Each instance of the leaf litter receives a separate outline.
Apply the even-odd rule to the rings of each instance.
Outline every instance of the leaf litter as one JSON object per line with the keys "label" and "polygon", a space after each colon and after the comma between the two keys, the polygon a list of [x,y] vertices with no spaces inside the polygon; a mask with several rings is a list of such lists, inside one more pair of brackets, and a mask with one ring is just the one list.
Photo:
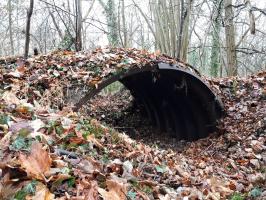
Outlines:
{"label": "leaf litter", "polygon": [[[73,112],[71,106],[66,99],[68,87],[86,86],[87,90],[98,85],[106,78],[114,74],[119,70],[125,70],[129,67],[144,67],[162,61],[170,63],[177,63],[177,61],[159,53],[154,54],[134,49],[97,49],[89,54],[64,51],[57,51],[50,54],[30,58],[26,61],[19,58],[6,58],[0,59],[1,68],[0,79],[1,83],[0,94],[0,199],[61,199],[118,199],[165,199],[266,199],[266,193],[266,103],[266,72],[244,78],[235,77],[219,79],[207,79],[202,77],[222,99],[225,108],[226,114],[220,123],[217,131],[207,138],[192,142],[187,142],[182,152],[178,152],[170,148],[160,148],[145,144],[113,129],[103,125],[98,121],[81,113]],[[185,68],[197,72],[185,63],[181,65]]]}

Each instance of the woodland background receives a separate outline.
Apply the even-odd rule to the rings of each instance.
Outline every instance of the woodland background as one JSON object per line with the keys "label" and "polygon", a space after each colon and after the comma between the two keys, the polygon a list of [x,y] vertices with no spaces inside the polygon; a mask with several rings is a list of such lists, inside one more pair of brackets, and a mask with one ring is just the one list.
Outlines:
{"label": "woodland background", "polygon": [[86,50],[91,50],[101,46],[133,47],[153,51],[157,51],[185,61],[196,67],[201,73],[214,77],[219,77],[237,75],[244,76],[266,69],[266,1],[260,0],[143,0],[30,0],[2,0],[0,4],[0,56],[23,55],[33,54],[33,49],[37,48],[40,53],[44,54],[57,49]]}
{"label": "woodland background", "polygon": [[[82,199],[87,200],[102,199],[106,200],[195,199],[266,200],[266,194],[266,46],[266,0],[0,0],[0,58],[0,90],[0,200],[35,200],[47,200]],[[217,125],[217,129],[207,137],[192,141],[183,140],[200,136],[200,129],[209,130],[215,121],[207,118],[214,118],[214,102],[218,99],[204,85],[197,87],[200,82],[195,76],[183,76],[164,85],[164,77],[156,84],[162,70],[146,71],[144,67],[157,67],[157,62],[178,63],[178,69],[187,71],[193,69],[174,58],[190,63],[201,73],[210,77],[223,77],[217,78],[200,77],[223,102],[224,115]],[[143,77],[133,80],[132,89],[142,95],[143,106],[131,96],[130,91],[115,82],[105,88],[96,96],[99,86],[122,77],[137,67],[143,67]],[[73,112],[72,100],[77,99],[85,106],[77,112]],[[156,130],[149,121],[149,115],[160,129],[160,120],[168,133]],[[80,100],[83,94],[94,94],[94,98],[89,102]],[[147,116],[140,111],[144,106],[148,108]],[[102,49],[98,48],[105,46],[118,47]],[[33,56],[38,54],[49,54],[45,56]],[[166,89],[164,93],[156,90]],[[132,82],[129,76],[128,86]],[[194,125],[201,128],[190,128]],[[171,134],[174,129],[177,135]]]}

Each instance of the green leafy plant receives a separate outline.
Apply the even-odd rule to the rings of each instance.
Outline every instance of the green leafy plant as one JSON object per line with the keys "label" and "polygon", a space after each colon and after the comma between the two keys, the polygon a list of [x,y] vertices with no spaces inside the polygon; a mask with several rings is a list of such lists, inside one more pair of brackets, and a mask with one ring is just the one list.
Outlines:
{"label": "green leafy plant", "polygon": [[9,120],[10,122],[10,117],[9,116],[4,114],[0,114],[0,124],[8,124]]}
{"label": "green leafy plant", "polygon": [[230,200],[243,200],[246,198],[242,197],[244,196],[238,193],[235,193],[231,196]]}
{"label": "green leafy plant", "polygon": [[128,190],[127,197],[127,198],[131,200],[135,200],[136,198],[137,193],[131,190],[129,192]]}
{"label": "green leafy plant", "polygon": [[48,125],[46,125],[47,130],[49,134],[52,133],[53,130],[55,130],[56,134],[60,136],[64,131],[64,129],[60,123],[61,122],[53,121],[49,121]]}
{"label": "green leafy plant", "polygon": [[75,184],[75,177],[72,177],[67,180],[68,187],[73,187]]}
{"label": "green leafy plant", "polygon": [[34,180],[28,184],[21,189],[21,190],[16,193],[13,199],[14,200],[25,200],[27,195],[34,195],[36,191],[36,188],[37,182],[38,181]]}
{"label": "green leafy plant", "polygon": [[153,192],[152,188],[148,186],[144,186],[142,189],[143,192],[147,194],[151,194]]}
{"label": "green leafy plant", "polygon": [[82,121],[81,119],[77,125],[76,129],[77,131],[81,131],[82,133],[83,138],[86,139],[87,139],[88,136],[94,134],[96,138],[101,138],[104,132],[104,129],[100,126],[95,125],[90,123],[90,121],[86,120],[83,119]]}
{"label": "green leafy plant", "polygon": [[30,151],[31,146],[33,139],[31,138],[27,138],[20,135],[12,142],[12,143],[9,147],[10,150],[15,151],[25,150],[26,151]]}
{"label": "green leafy plant", "polygon": [[158,173],[165,173],[167,170],[165,166],[161,166],[157,165],[155,168]]}
{"label": "green leafy plant", "polygon": [[249,196],[254,198],[258,197],[262,194],[262,190],[259,188],[254,188],[249,192]]}

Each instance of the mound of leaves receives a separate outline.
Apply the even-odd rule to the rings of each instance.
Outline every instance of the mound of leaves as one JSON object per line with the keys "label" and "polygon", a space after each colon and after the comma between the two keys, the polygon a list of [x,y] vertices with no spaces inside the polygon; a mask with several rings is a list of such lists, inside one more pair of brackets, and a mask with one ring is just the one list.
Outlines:
{"label": "mound of leaves", "polygon": [[[266,133],[265,129],[266,123],[266,72],[246,78],[233,78],[209,80],[209,84],[221,97],[225,107],[226,115],[220,124],[218,132],[205,139],[187,143],[183,151],[179,153],[170,148],[160,148],[155,145],[147,145],[113,129],[104,126],[94,119],[72,111],[71,107],[63,103],[58,111],[56,105],[65,98],[61,95],[61,89],[68,83],[74,84],[75,80],[92,80],[84,78],[89,74],[82,65],[79,69],[78,63],[88,60],[79,54],[60,52],[56,52],[50,55],[33,58],[23,64],[18,61],[12,62],[3,62],[1,70],[0,120],[0,199],[46,199],[103,199],[107,200],[140,199],[245,199],[266,199]],[[81,76],[77,79],[73,76],[73,72]],[[144,53],[140,57],[149,55]],[[105,53],[101,51],[100,56]]]}
{"label": "mound of leaves", "polygon": [[152,68],[156,69],[156,65],[161,62],[172,64],[178,64],[177,67],[198,73],[194,68],[187,64],[162,54],[158,53],[150,53],[144,50],[115,48],[97,49],[91,52],[85,52],[59,51],[53,52],[47,55],[42,55],[25,60],[21,58],[1,58],[0,61],[0,80],[2,87],[12,89],[19,98],[24,99],[32,103],[37,100],[43,106],[51,107],[56,109],[60,109],[68,103],[77,103],[85,93],[96,88],[105,80],[115,75],[120,75],[133,68]]}

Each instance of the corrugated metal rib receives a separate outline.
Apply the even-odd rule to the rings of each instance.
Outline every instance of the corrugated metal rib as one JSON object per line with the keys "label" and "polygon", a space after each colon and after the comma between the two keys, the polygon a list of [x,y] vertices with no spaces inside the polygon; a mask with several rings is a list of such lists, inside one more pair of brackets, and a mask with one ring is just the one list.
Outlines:
{"label": "corrugated metal rib", "polygon": [[135,68],[114,76],[101,83],[98,88],[85,95],[77,105],[77,109],[79,108],[102,89],[108,85],[118,80],[124,84],[131,92],[131,93],[138,102],[142,102],[148,116],[154,127],[155,127],[161,132],[167,133],[179,139],[193,140],[205,137],[214,130],[217,124],[217,120],[222,116],[223,111],[221,103],[209,87],[196,75],[190,72],[172,65],[160,63],[154,71],[154,67],[150,68]]}

